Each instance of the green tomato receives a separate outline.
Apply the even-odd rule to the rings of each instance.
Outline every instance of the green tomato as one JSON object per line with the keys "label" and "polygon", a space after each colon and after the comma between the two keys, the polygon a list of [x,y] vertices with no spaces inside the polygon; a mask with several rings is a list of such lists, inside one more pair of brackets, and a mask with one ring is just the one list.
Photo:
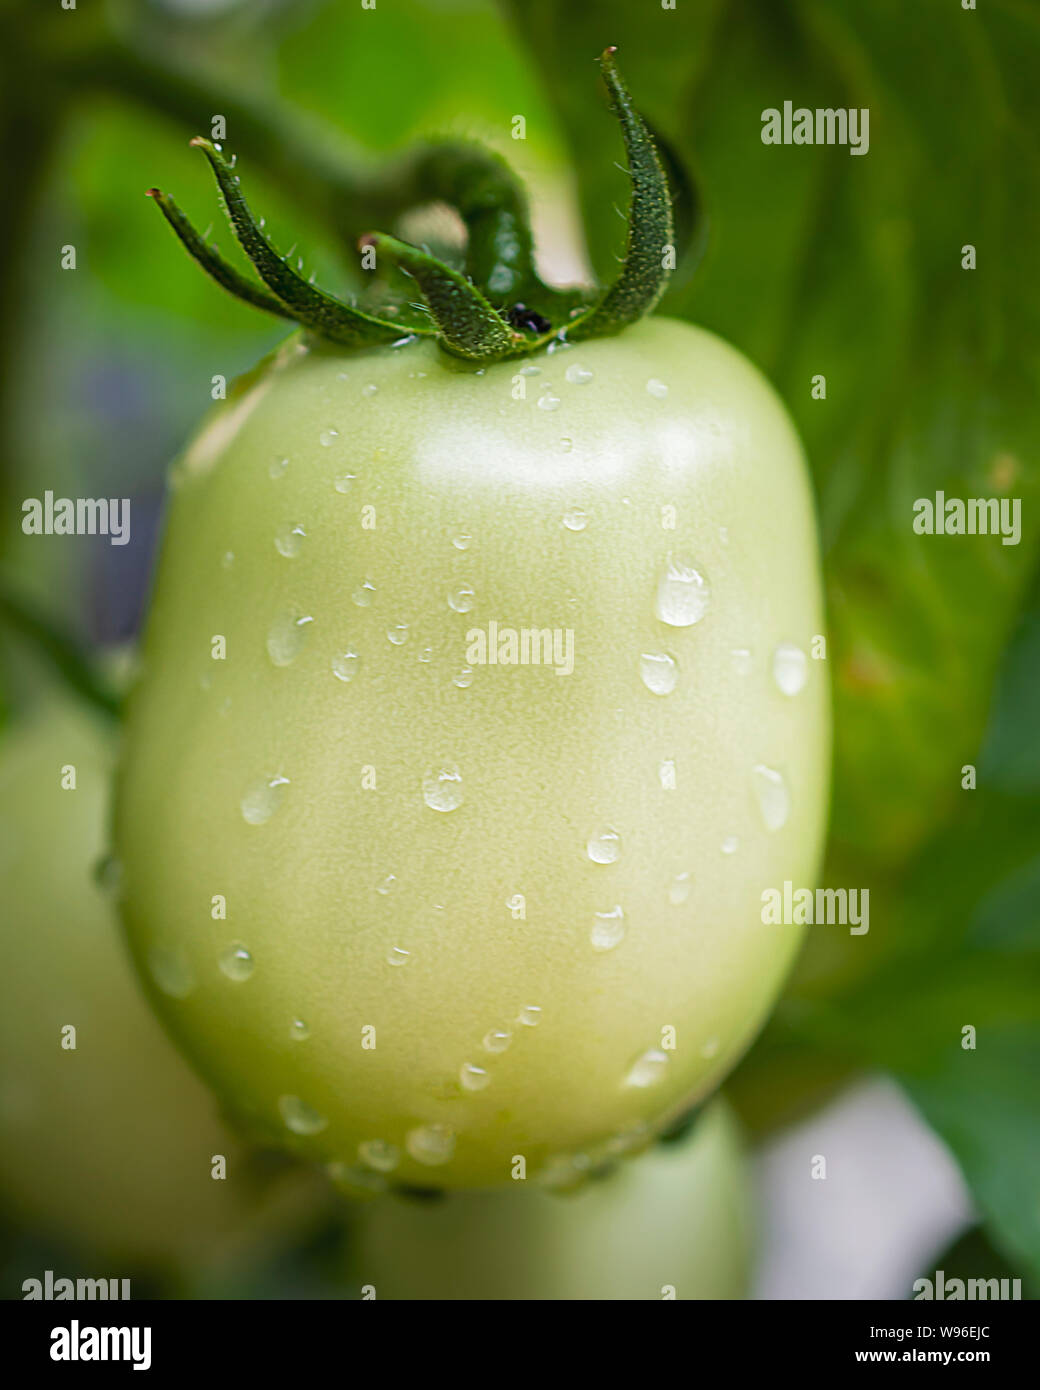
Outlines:
{"label": "green tomato", "polygon": [[[131,698],[115,825],[128,934],[136,959],[169,1026],[244,1125],[301,1153],[342,1165],[374,1163],[405,1184],[454,1187],[506,1184],[519,1155],[532,1175],[665,1123],[713,1090],[754,1036],[800,943],[801,929],[761,923],[761,889],[813,881],[824,818],[829,736],[826,678],[807,652],[822,623],[813,511],[801,447],[776,394],[739,354],[704,330],[652,319],[614,338],[475,371],[427,344],[344,353],[291,340],[218,409],[178,463],[139,682]],[[522,629],[549,632],[554,647],[522,641]]]}
{"label": "green tomato", "polygon": [[732,1113],[722,1101],[714,1102],[698,1119],[693,1134],[680,1142],[664,1144],[565,1198],[538,1191],[453,1193],[435,1204],[387,1196],[364,1208],[354,1231],[352,1270],[354,1285],[373,1289],[376,1299],[569,1300],[735,1299],[745,1295],[750,1264],[751,1200],[749,1177]]}
{"label": "green tomato", "polygon": [[[214,1099],[172,1046],[140,991],[109,898],[93,875],[105,842],[113,742],[91,717],[66,704],[47,703],[28,724],[16,726],[0,740],[0,879],[7,930],[0,986],[0,1200],[19,1221],[92,1257],[123,1261],[123,1273],[146,1267],[161,1274],[230,1267],[311,1211],[317,1184],[306,1174],[260,1168],[217,1116]],[[226,1159],[226,1178],[213,1179],[213,1158]],[[105,1268],[56,1271],[103,1275]]]}

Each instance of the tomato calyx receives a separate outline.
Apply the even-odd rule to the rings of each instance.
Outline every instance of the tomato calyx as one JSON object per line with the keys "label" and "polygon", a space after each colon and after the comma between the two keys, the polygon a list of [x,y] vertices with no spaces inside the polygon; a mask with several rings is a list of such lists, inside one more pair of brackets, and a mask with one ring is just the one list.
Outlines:
{"label": "tomato calyx", "polygon": [[408,164],[404,193],[411,206],[435,200],[453,205],[468,231],[465,264],[460,270],[426,250],[377,230],[359,238],[363,267],[372,270],[381,258],[413,280],[422,297],[421,317],[406,317],[394,303],[375,313],[325,292],[304,277],[270,242],[245,200],[235,168],[219,145],[198,136],[190,142],[205,153],[223,197],[232,232],[262,281],[260,285],[243,275],[202,238],[172,198],[155,188],[147,190],[190,255],[224,289],[253,306],[298,324],[321,338],[350,348],[395,343],[415,337],[432,337],[451,355],[479,363],[531,355],[554,343],[612,335],[649,313],[662,296],[675,263],[672,201],[664,168],[651,134],[619,74],[612,46],[598,60],[625,144],[631,183],[626,250],[617,279],[602,292],[590,293],[547,286],[537,275],[526,198],[504,160],[476,145],[449,144],[426,147]]}

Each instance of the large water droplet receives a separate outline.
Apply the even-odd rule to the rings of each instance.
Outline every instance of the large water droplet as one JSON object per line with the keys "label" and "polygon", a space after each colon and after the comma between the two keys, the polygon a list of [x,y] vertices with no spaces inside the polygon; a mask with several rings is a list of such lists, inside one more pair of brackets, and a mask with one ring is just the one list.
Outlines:
{"label": "large water droplet", "polygon": [[405,1143],[408,1152],[415,1161],[428,1166],[438,1166],[448,1163],[454,1155],[456,1139],[454,1134],[447,1126],[440,1124],[431,1124],[415,1128],[407,1133]]}
{"label": "large water droplet", "polygon": [[491,1079],[490,1073],[485,1069],[467,1062],[461,1066],[459,1074],[460,1083],[463,1088],[472,1092],[483,1090],[489,1083]]}
{"label": "large water droplet", "polygon": [[236,941],[229,944],[221,953],[218,960],[219,968],[226,977],[236,982],[242,982],[246,980],[252,975],[254,968],[254,960],[246,946],[241,941]]}
{"label": "large water droplet", "polygon": [[527,1027],[535,1027],[541,1022],[542,1010],[540,1006],[528,1005],[522,1008],[518,1014],[517,1021],[521,1024]]}
{"label": "large water droplet", "polygon": [[702,573],[686,560],[670,558],[659,580],[656,597],[656,616],[668,625],[679,627],[691,626],[703,618],[710,600],[710,586]]}
{"label": "large water droplet", "polygon": [[253,784],[244,794],[240,803],[241,814],[248,824],[259,825],[269,820],[279,808],[289,779],[277,775],[272,777],[267,777]]}
{"label": "large water droplet", "polygon": [[458,613],[467,613],[473,608],[475,600],[475,591],[468,585],[463,585],[449,595],[448,600],[449,608]]}
{"label": "large water droplet", "polygon": [[194,974],[186,957],[181,951],[154,947],[149,953],[148,960],[149,973],[161,992],[173,998],[180,999],[187,997],[195,986]]}
{"label": "large water droplet", "polygon": [[590,938],[593,948],[598,951],[608,951],[616,947],[624,938],[626,929],[624,912],[620,905],[608,911],[595,913]]}
{"label": "large water droplet", "polygon": [[295,558],[299,553],[306,534],[304,527],[301,523],[291,524],[287,523],[276,534],[274,544],[279,553],[285,558]]}
{"label": "large water droplet", "polygon": [[793,696],[799,693],[805,685],[808,677],[808,662],[805,652],[794,644],[782,643],[776,647],[773,657],[773,674],[776,685],[784,695]]}
{"label": "large water droplet", "polygon": [[653,693],[659,695],[667,695],[673,691],[677,682],[679,669],[676,659],[667,653],[641,653],[639,665],[640,675],[645,686]]}
{"label": "large water droplet", "polygon": [[286,1126],[297,1135],[313,1135],[319,1133],[327,1127],[328,1120],[296,1095],[284,1095],[279,1098],[278,1106]]}
{"label": "large water droplet", "polygon": [[396,1168],[400,1159],[400,1152],[397,1146],[380,1139],[359,1142],[357,1151],[360,1162],[366,1166],[378,1172],[389,1172]]}
{"label": "large water droplet", "polygon": [[303,647],[312,621],[312,617],[287,611],[279,615],[273,622],[269,630],[266,643],[267,651],[271,661],[275,666],[282,667],[289,665],[296,659]]}
{"label": "large water droplet", "polygon": [[790,813],[790,797],[786,782],[781,773],[762,764],[756,764],[752,770],[754,790],[763,821],[768,830],[777,831],[785,825]]}
{"label": "large water droplet", "polygon": [[614,828],[606,827],[590,837],[587,843],[587,852],[589,859],[596,863],[605,864],[616,862],[621,852],[621,836]]}
{"label": "large water droplet", "polygon": [[462,803],[464,798],[461,773],[455,764],[445,764],[437,768],[428,770],[423,780],[422,787],[425,804],[435,811],[448,812],[458,808]]}
{"label": "large water droplet", "polygon": [[344,653],[336,655],[332,661],[332,670],[337,679],[343,682],[348,683],[353,680],[360,666],[360,658],[358,653],[349,647]]}
{"label": "large water droplet", "polygon": [[668,1054],[658,1049],[650,1049],[635,1060],[625,1078],[624,1083],[627,1087],[644,1088],[654,1086],[663,1080],[669,1061]]}
{"label": "large water droplet", "polygon": [[482,1045],[488,1053],[498,1054],[507,1050],[512,1040],[512,1034],[509,1030],[501,1029],[496,1029],[488,1032],[485,1036]]}

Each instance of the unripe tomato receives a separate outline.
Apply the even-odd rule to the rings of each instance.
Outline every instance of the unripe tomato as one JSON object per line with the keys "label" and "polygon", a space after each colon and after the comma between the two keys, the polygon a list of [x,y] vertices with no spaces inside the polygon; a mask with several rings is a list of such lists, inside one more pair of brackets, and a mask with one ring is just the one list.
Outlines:
{"label": "unripe tomato", "polygon": [[474,371],[425,342],[355,352],[308,345],[297,335],[219,407],[178,463],[138,686],[130,706],[115,825],[129,940],[158,1006],[194,1061],[251,1131],[347,1169],[359,1164],[411,1185],[459,1187],[508,1183],[518,1156],[532,1175],[639,1136],[712,1091],[750,1041],[777,993],[802,931],[761,923],[762,888],[812,884],[825,815],[829,705],[822,665],[807,656],[822,623],[814,520],[803,454],[779,399],[744,358],[705,330],[649,319],[616,337]]}
{"label": "unripe tomato", "polygon": [[[87,715],[64,702],[46,702],[28,722],[0,736],[0,877],[5,929],[4,967],[0,977],[0,1196],[9,1216],[91,1258],[121,1261],[120,1273],[192,1274],[244,1257],[314,1208],[316,1186],[310,1175],[255,1167],[243,1145],[218,1118],[214,1099],[171,1045],[142,995],[126,952],[108,893],[96,883],[94,871],[106,841],[113,740]],[[117,1271],[89,1266],[55,1273],[100,1276]],[[226,1159],[226,1178],[213,1179],[213,1159]]]}
{"label": "unripe tomato", "polygon": [[565,1198],[539,1191],[453,1193],[435,1204],[391,1197],[373,1202],[364,1210],[355,1230],[352,1276],[356,1287],[373,1290],[376,1299],[541,1300],[737,1299],[746,1293],[750,1259],[751,1203],[749,1180],[732,1114],[722,1102],[714,1102],[698,1120],[693,1134],[681,1142],[664,1144]]}

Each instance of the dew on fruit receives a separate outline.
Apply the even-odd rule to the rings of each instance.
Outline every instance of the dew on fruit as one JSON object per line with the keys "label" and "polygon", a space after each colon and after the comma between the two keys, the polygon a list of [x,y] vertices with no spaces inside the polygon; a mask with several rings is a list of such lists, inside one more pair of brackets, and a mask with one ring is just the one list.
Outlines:
{"label": "dew on fruit", "polygon": [[637,1058],[630,1068],[624,1080],[624,1085],[633,1088],[646,1088],[659,1084],[663,1079],[668,1067],[669,1059],[668,1054],[658,1049],[649,1049]]}
{"label": "dew on fruit", "polygon": [[432,660],[434,653],[432,646],[425,646],[418,652],[418,661],[422,663],[428,663]]}
{"label": "dew on fruit", "polygon": [[394,946],[387,951],[386,962],[392,966],[399,967],[405,965],[408,961],[410,957],[410,952],[406,949],[400,947]]}
{"label": "dew on fruit", "polygon": [[360,666],[360,655],[350,647],[346,651],[333,657],[331,665],[333,673],[337,679],[347,684],[355,678]]}
{"label": "dew on fruit", "polygon": [[590,939],[593,949],[600,952],[612,950],[624,939],[626,928],[624,911],[618,904],[608,911],[595,913],[590,935]]}
{"label": "dew on fruit", "polygon": [[397,879],[395,875],[390,874],[377,885],[376,891],[382,895],[386,896],[393,891],[397,884]]}
{"label": "dew on fruit", "polygon": [[737,837],[732,835],[724,838],[720,847],[723,854],[730,855],[735,853],[739,846],[739,841]]}
{"label": "dew on fruit", "polygon": [[452,1130],[443,1124],[431,1124],[418,1127],[407,1132],[405,1143],[408,1152],[415,1161],[428,1166],[438,1166],[450,1162],[454,1155],[456,1139]]}
{"label": "dew on fruit", "polygon": [[395,625],[387,631],[387,635],[388,639],[393,645],[398,646],[402,645],[407,641],[409,634],[409,630],[406,624],[401,623]]}
{"label": "dew on fruit", "polygon": [[750,650],[746,648],[738,648],[732,650],[730,654],[733,670],[740,675],[748,675],[752,668],[752,655]]}
{"label": "dew on fruit", "polygon": [[377,394],[379,389],[378,385],[375,383],[367,383],[362,389],[361,394],[365,397],[370,398]]}
{"label": "dew on fruit", "polygon": [[692,626],[704,617],[710,598],[710,586],[702,573],[686,560],[669,557],[666,567],[658,582],[655,611],[659,620],[671,626],[680,627]]}
{"label": "dew on fruit", "polygon": [[486,1069],[467,1062],[460,1067],[459,1078],[461,1086],[467,1091],[476,1092],[485,1089],[491,1080],[491,1075]]}
{"label": "dew on fruit", "polygon": [[342,494],[348,493],[356,479],[356,475],[348,473],[344,473],[337,476],[334,481],[334,487],[336,492]]}
{"label": "dew on fruit", "polygon": [[710,1059],[718,1053],[720,1042],[718,1038],[713,1036],[705,1041],[700,1050],[701,1056],[706,1059]]}
{"label": "dew on fruit", "polygon": [[776,647],[773,656],[773,675],[775,683],[783,694],[792,697],[800,692],[805,685],[808,677],[808,660],[805,652],[794,644],[782,643]]}
{"label": "dew on fruit", "polygon": [[562,523],[565,528],[573,532],[579,532],[584,531],[588,523],[588,518],[586,513],[582,508],[574,507],[564,513]]}
{"label": "dew on fruit", "polygon": [[431,809],[440,812],[449,812],[458,808],[462,803],[464,798],[461,774],[457,765],[448,763],[428,770],[423,778],[422,787],[424,803]]}
{"label": "dew on fruit", "polygon": [[240,803],[241,814],[248,824],[259,825],[269,820],[278,809],[283,799],[285,786],[289,785],[289,779],[279,775],[266,777],[251,785],[244,794]]}
{"label": "dew on fruit", "polygon": [[536,1180],[541,1187],[558,1192],[572,1191],[586,1183],[588,1179],[589,1158],[585,1154],[561,1154],[551,1156],[536,1173]]}
{"label": "dew on fruit", "polygon": [[287,523],[276,533],[274,541],[275,547],[284,558],[295,558],[299,553],[306,535],[305,527],[300,523],[291,524]]}
{"label": "dew on fruit", "polygon": [[460,533],[455,536],[452,543],[455,548],[460,551],[464,551],[468,549],[472,542],[472,536],[464,533]]}
{"label": "dew on fruit", "polygon": [[669,902],[673,905],[681,905],[688,900],[691,888],[691,874],[687,871],[674,876],[670,884],[668,892]]}
{"label": "dew on fruit", "polygon": [[529,1027],[534,1027],[538,1025],[541,1020],[542,1010],[540,1006],[528,1005],[522,1008],[517,1017],[517,1021],[524,1026]]}
{"label": "dew on fruit", "polygon": [[292,1041],[303,1041],[308,1039],[310,1035],[310,1029],[308,1024],[303,1019],[295,1018],[290,1022],[289,1031],[289,1036]]}
{"label": "dew on fruit", "polygon": [[640,676],[647,689],[657,695],[667,695],[673,691],[677,682],[679,669],[677,661],[669,654],[660,652],[652,653],[641,653],[639,664]]}
{"label": "dew on fruit", "polygon": [[268,470],[269,477],[273,480],[278,480],[284,476],[289,465],[288,457],[276,458],[269,463]]}
{"label": "dew on fruit", "polygon": [[372,604],[375,593],[375,586],[373,582],[366,578],[361,585],[352,595],[352,600],[356,606],[363,607],[368,607]]}
{"label": "dew on fruit", "polygon": [[175,999],[183,999],[191,993],[195,986],[194,974],[188,960],[181,951],[156,947],[149,951],[148,966],[150,975],[161,992]]}
{"label": "dew on fruit", "polygon": [[339,1160],[326,1165],[325,1172],[336,1188],[345,1195],[355,1199],[363,1199],[372,1198],[386,1191],[388,1184],[385,1176],[361,1165],[351,1165]]}
{"label": "dew on fruit", "polygon": [[614,828],[606,827],[589,838],[586,848],[589,859],[598,864],[608,864],[616,862],[621,852],[621,836]]}
{"label": "dew on fruit", "polygon": [[304,646],[313,617],[306,615],[300,615],[294,612],[287,611],[278,615],[272,623],[267,635],[266,644],[268,654],[271,661],[275,666],[282,667],[289,665],[295,660]]}
{"label": "dew on fruit", "polygon": [[451,610],[459,614],[468,612],[473,608],[475,600],[475,592],[471,586],[463,585],[448,596],[448,605]]}
{"label": "dew on fruit", "polygon": [[586,384],[593,379],[593,372],[577,363],[573,363],[565,370],[565,379],[572,384]]}
{"label": "dew on fruit", "polygon": [[538,398],[538,406],[541,410],[549,412],[557,410],[561,404],[561,398],[552,393],[551,388],[547,388],[545,392]]}
{"label": "dew on fruit", "polygon": [[252,975],[254,968],[254,960],[248,948],[241,941],[233,941],[221,953],[218,959],[219,968],[226,977],[236,982],[244,982]]}
{"label": "dew on fruit", "polygon": [[501,1029],[492,1029],[483,1037],[482,1045],[486,1051],[493,1054],[499,1054],[507,1050],[512,1040],[512,1034],[509,1030]]}
{"label": "dew on fruit", "polygon": [[320,444],[324,447],[331,447],[339,437],[339,433],[337,429],[331,427],[322,431],[319,436]]}
{"label": "dew on fruit", "polygon": [[374,1139],[360,1142],[357,1151],[359,1161],[366,1167],[382,1173],[393,1171],[400,1161],[400,1151],[397,1146],[381,1139]]}
{"label": "dew on fruit", "polygon": [[232,568],[235,559],[234,552],[230,550],[224,552],[221,558],[221,565],[223,569],[228,570]]}
{"label": "dew on fruit", "polygon": [[468,688],[472,683],[474,674],[472,668],[464,667],[453,677],[453,684],[460,689]]}
{"label": "dew on fruit", "polygon": [[651,378],[646,383],[646,392],[656,399],[663,399],[667,397],[668,393],[668,386],[657,378]]}
{"label": "dew on fruit", "polygon": [[294,1095],[282,1095],[278,1101],[278,1108],[287,1127],[293,1132],[300,1135],[316,1135],[327,1127],[328,1120],[299,1097]]}
{"label": "dew on fruit", "polygon": [[762,764],[756,764],[752,770],[754,791],[763,822],[769,831],[777,831],[786,824],[790,813],[790,795],[785,779],[781,773]]}
{"label": "dew on fruit", "polygon": [[533,376],[541,373],[541,368],[534,364],[529,363],[519,368],[518,374],[525,376]]}

